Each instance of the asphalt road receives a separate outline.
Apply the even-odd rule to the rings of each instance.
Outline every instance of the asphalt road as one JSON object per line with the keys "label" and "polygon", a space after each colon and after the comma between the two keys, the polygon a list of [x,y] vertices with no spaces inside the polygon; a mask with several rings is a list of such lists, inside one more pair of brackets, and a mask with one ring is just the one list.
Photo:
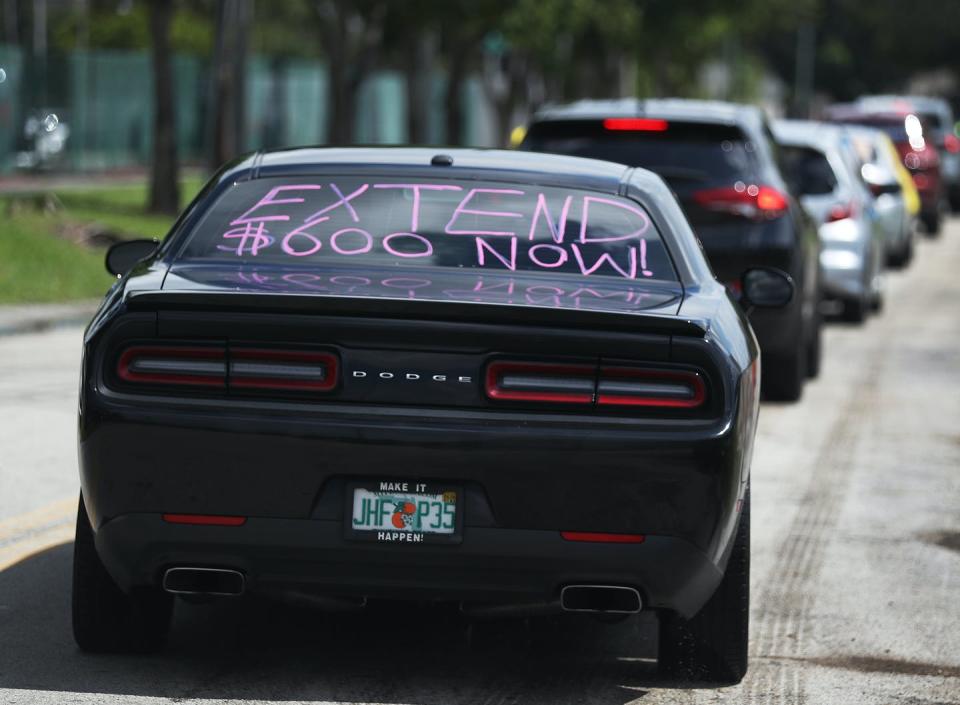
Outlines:
{"label": "asphalt road", "polygon": [[205,605],[178,604],[169,649],[155,657],[98,657],[79,654],[72,641],[69,624],[71,533],[77,491],[74,426],[80,333],[76,328],[0,338],[0,702],[285,702],[530,704],[785,703],[942,705],[960,700],[960,225],[955,220],[940,240],[923,242],[912,269],[889,276],[886,312],[861,328],[836,323],[826,331],[823,373],[797,405],[763,405],[753,473],[752,663],[742,686],[718,689],[662,680],[655,672],[655,621],[646,614],[612,626],[580,618],[470,626],[449,610],[382,606],[364,614],[326,615],[291,606],[244,600]]}

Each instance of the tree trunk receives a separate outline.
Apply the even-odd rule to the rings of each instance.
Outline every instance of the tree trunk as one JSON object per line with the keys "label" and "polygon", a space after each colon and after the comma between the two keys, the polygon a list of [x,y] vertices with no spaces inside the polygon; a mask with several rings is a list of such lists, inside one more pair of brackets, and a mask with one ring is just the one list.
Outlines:
{"label": "tree trunk", "polygon": [[179,197],[175,99],[173,87],[172,58],[169,42],[169,34],[174,5],[168,0],[150,0],[149,11],[150,32],[152,39],[152,60],[155,110],[153,132],[153,156],[151,170],[149,200],[149,211],[158,213],[175,214],[179,211]]}
{"label": "tree trunk", "polygon": [[412,144],[425,144],[429,139],[429,128],[428,119],[431,95],[433,58],[435,53],[434,35],[427,30],[422,29],[414,34],[406,55],[407,134],[407,141]]}
{"label": "tree trunk", "polygon": [[219,0],[217,13],[216,38],[210,105],[210,168],[216,169],[245,150],[246,114],[245,108],[246,60],[247,37],[252,14],[249,0]]}
{"label": "tree trunk", "polygon": [[463,104],[463,90],[468,68],[469,50],[466,46],[452,47],[450,56],[445,97],[445,130],[446,142],[453,146],[463,145],[465,141],[465,131]]}

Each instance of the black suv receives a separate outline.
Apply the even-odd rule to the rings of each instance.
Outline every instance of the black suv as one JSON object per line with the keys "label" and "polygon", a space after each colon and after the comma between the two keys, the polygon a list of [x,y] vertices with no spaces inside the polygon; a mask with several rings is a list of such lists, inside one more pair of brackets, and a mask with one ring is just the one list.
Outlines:
{"label": "black suv", "polygon": [[756,107],[726,103],[688,100],[627,100],[582,102],[546,109],[535,116],[520,149],[598,158],[646,168],[659,174],[672,188],[702,244],[718,279],[736,292],[739,273],[752,266],[772,266],[787,272],[796,282],[797,296],[790,306],[777,310],[757,311],[750,316],[763,353],[763,391],[768,399],[790,401],[800,398],[805,378],[818,372],[820,352],[820,317],[819,238],[814,224],[792,196],[779,167],[777,147],[763,111]]}

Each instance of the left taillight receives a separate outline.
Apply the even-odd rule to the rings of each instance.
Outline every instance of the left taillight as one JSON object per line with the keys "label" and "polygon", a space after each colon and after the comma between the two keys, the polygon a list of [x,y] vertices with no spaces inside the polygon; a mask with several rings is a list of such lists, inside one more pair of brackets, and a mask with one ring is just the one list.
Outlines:
{"label": "left taillight", "polygon": [[231,348],[229,352],[229,387],[234,388],[288,390],[323,392],[332,390],[337,384],[337,357],[331,353],[266,349]]}
{"label": "left taillight", "polygon": [[116,373],[121,380],[132,383],[225,388],[227,365],[225,348],[172,346],[133,346],[124,350],[118,359]]}
{"label": "left taillight", "polygon": [[337,386],[339,365],[336,354],[323,351],[272,349],[267,348],[135,345],[123,350],[117,359],[116,376],[120,381],[131,384],[215,388],[240,392],[260,390],[318,392],[329,392]]}

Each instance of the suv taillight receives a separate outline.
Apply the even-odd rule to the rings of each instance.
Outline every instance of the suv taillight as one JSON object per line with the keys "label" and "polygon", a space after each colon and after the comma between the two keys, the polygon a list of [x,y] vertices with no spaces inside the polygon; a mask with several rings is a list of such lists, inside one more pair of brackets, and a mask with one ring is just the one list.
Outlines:
{"label": "suv taillight", "polygon": [[784,214],[788,209],[788,200],[781,192],[770,186],[753,184],[749,185],[739,182],[733,186],[694,191],[693,198],[698,205],[708,210],[730,214],[758,221],[774,219]]}

